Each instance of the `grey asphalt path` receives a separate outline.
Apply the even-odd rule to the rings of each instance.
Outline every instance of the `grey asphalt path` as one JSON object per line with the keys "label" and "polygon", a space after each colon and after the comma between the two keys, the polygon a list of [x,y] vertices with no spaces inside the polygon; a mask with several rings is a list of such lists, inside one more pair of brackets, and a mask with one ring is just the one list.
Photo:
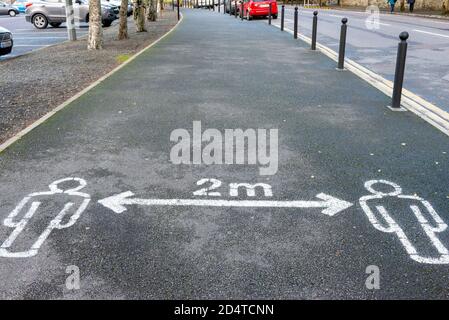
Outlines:
{"label": "grey asphalt path", "polygon": [[[33,194],[42,204],[20,231],[5,217],[17,214],[16,219],[24,216],[23,208],[13,211],[27,194],[48,191],[48,185],[59,179],[73,177],[84,179],[87,184],[82,190],[92,198],[87,208],[72,226],[64,219],[67,228],[53,229],[34,256],[26,258],[0,257],[0,298],[293,298],[449,298],[448,264],[421,263],[411,259],[396,233],[383,233],[381,213],[386,211],[395,222],[389,224],[404,231],[400,239],[408,239],[420,257],[447,259],[440,252],[449,245],[449,232],[440,220],[441,233],[430,233],[436,214],[445,222],[449,221],[449,138],[410,112],[392,112],[387,109],[389,98],[348,72],[336,72],[334,62],[296,42],[275,28],[203,10],[186,10],[184,19],[178,28],[158,44],[0,154],[0,217],[11,227],[0,225],[0,240],[6,241],[15,229],[17,237],[9,246],[11,252],[27,252],[69,200],[78,208],[87,199],[75,194]],[[203,129],[279,129],[279,170],[273,176],[260,176],[257,165],[176,165],[169,162],[171,132],[179,127],[191,130],[193,121],[201,121]],[[235,208],[126,205],[127,212],[117,213],[99,204],[98,200],[131,190],[137,198],[230,200],[228,184],[233,182],[264,183],[272,185],[273,195],[270,200],[317,200],[316,194],[324,193],[352,203],[351,207],[332,216],[324,215],[319,208]],[[418,195],[429,202],[426,208],[419,200],[393,197],[365,200],[380,224],[376,230],[359,202],[360,197],[371,194],[364,186],[367,181],[383,179],[400,185],[404,195]],[[222,180],[221,197],[194,196],[198,179],[213,178]],[[73,291],[66,290],[66,267],[75,265],[80,269],[81,289]],[[380,290],[368,290],[365,285],[367,267],[373,265],[380,269]],[[267,200],[260,192],[253,199],[240,192],[238,200]],[[391,192],[387,185],[376,185],[376,191]],[[65,190],[76,187],[77,183],[57,185]],[[435,211],[432,219],[430,204]]]}
{"label": "grey asphalt path", "polygon": [[[394,77],[397,50],[398,36],[403,31],[407,31],[410,35],[404,87],[444,110],[449,112],[448,98],[449,94],[449,62],[446,58],[449,54],[449,21],[417,17],[386,14],[379,14],[379,29],[367,28],[366,21],[370,14],[366,12],[334,10],[318,10],[318,42],[338,52],[341,20],[344,16],[348,18],[347,51],[347,58],[351,59],[386,78],[392,81]],[[313,9],[299,8],[299,33],[311,37]],[[286,6],[286,27],[293,30],[293,24],[294,6]],[[280,25],[280,18],[274,24]]]}
{"label": "grey asphalt path", "polygon": [[[14,17],[4,16],[0,18],[0,26],[1,26],[13,32],[14,44],[13,50],[10,55],[0,56],[0,61],[19,56],[41,48],[67,41],[67,31],[64,23],[58,29],[50,26],[47,28],[42,30],[36,29],[31,23],[26,22],[24,13]],[[88,25],[82,22],[77,29],[77,36],[79,37],[86,36],[88,31]]]}

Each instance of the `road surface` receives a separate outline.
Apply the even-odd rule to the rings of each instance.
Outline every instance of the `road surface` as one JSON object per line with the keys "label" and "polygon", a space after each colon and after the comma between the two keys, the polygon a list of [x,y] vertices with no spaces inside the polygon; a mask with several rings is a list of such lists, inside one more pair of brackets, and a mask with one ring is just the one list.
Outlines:
{"label": "road surface", "polygon": [[[9,30],[13,33],[14,43],[13,50],[11,54],[4,56],[0,56],[0,61],[12,58],[32,51],[37,49],[42,48],[62,42],[67,41],[67,32],[64,24],[57,28],[49,26],[47,29],[40,30],[35,28],[32,24],[25,21],[25,14],[21,14],[15,17],[0,16],[0,26],[1,26]],[[87,24],[80,24],[80,26],[77,30],[77,36],[79,37],[87,35],[88,28]]]}
{"label": "road surface", "polygon": [[[449,138],[410,112],[393,112],[386,108],[390,99],[351,73],[335,71],[335,63],[275,28],[203,10],[183,10],[184,18],[179,27],[155,46],[61,111],[0,154],[0,298],[128,298],[133,299],[238,298],[449,298],[448,260],[449,232],[446,228],[449,217]],[[203,131],[210,127],[217,138],[228,129],[278,130],[278,165],[272,175],[260,175],[261,154],[257,164],[206,164],[203,159],[193,164],[177,164],[170,155],[178,140],[170,141],[170,137],[187,131],[194,139],[186,152],[188,159],[198,156],[198,122]],[[65,280],[76,267],[81,272],[80,290],[69,290]],[[379,289],[368,289],[366,283],[372,269],[378,268],[380,275]],[[274,139],[269,145],[274,155],[276,143]],[[250,184],[237,189],[235,183]],[[264,184],[251,190],[255,183]]]}
{"label": "road surface", "polygon": [[[449,21],[400,15],[380,14],[378,28],[373,28],[373,24],[365,24],[371,14],[365,12],[334,10],[318,10],[318,42],[338,52],[341,20],[344,16],[348,18],[348,28],[346,52],[346,57],[392,81],[394,77],[397,50],[398,36],[403,30],[410,33],[404,87],[449,113],[449,59]],[[299,8],[299,33],[311,37],[313,9]],[[285,27],[293,30],[294,6],[286,6]],[[279,19],[273,20],[273,24],[280,25],[280,14]]]}

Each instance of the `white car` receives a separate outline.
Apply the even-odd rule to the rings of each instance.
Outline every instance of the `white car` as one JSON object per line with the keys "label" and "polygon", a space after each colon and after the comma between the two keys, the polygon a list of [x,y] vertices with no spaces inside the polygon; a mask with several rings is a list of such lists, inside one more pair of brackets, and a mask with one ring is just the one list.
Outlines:
{"label": "white car", "polygon": [[[208,7],[212,8],[212,0],[193,0],[194,2],[194,7],[197,8],[208,8]],[[218,4],[218,0],[214,0],[216,4]]]}
{"label": "white car", "polygon": [[[106,3],[117,7],[120,9],[121,5],[121,1],[119,0],[102,0],[102,2],[106,4]],[[131,16],[133,12],[133,8],[131,0],[128,0],[127,17]]]}

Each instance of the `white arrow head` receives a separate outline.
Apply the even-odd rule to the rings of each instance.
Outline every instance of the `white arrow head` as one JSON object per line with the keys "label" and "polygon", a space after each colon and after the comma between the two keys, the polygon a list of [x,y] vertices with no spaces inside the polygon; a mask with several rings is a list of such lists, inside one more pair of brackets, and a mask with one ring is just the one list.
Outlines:
{"label": "white arrow head", "polygon": [[333,216],[341,211],[342,211],[352,206],[353,204],[351,203],[334,197],[323,193],[319,193],[316,197],[321,199],[325,201],[325,209],[322,210],[322,213],[329,216]]}
{"label": "white arrow head", "polygon": [[127,210],[125,206],[122,204],[126,204],[128,199],[127,198],[134,196],[134,192],[129,191],[108,197],[98,201],[99,203],[117,213],[121,213]]}

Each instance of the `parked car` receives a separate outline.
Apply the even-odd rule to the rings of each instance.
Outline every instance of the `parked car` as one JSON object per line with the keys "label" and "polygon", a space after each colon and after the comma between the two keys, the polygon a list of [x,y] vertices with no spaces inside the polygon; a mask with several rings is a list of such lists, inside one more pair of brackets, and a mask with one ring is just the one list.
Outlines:
{"label": "parked car", "polygon": [[0,27],[0,56],[2,55],[6,55],[11,53],[13,46],[13,40],[12,33],[8,30],[2,27]]}
{"label": "parked car", "polygon": [[8,15],[12,17],[13,17],[20,13],[18,9],[13,6],[9,4],[3,3],[5,2],[0,1],[0,15]]}
{"label": "parked car", "polygon": [[[122,0],[104,0],[107,2],[104,2],[113,6],[116,6],[120,11],[121,1]],[[127,15],[128,17],[132,15],[133,13],[133,7],[130,0],[129,2],[128,0]]]}
{"label": "parked car", "polygon": [[[26,21],[32,23],[37,29],[45,29],[50,25],[54,27],[59,27],[62,23],[66,21],[65,2],[64,0],[41,0],[37,2],[34,2],[31,6],[27,8],[25,17]],[[87,0],[76,0],[74,4],[75,17],[75,21],[84,22],[89,22],[89,8]],[[118,11],[116,7],[102,4],[102,23],[104,27],[109,27],[114,20],[117,19],[116,11]]]}
{"label": "parked car", "polygon": [[11,5],[14,7],[19,10],[20,13],[24,13],[26,12],[26,8],[32,5],[32,1],[28,0],[17,0]]}
{"label": "parked car", "polygon": [[[278,15],[278,9],[276,0],[243,0],[244,3],[243,8],[244,17],[250,20],[254,17],[267,16],[268,18],[270,7],[271,5],[271,14],[273,19],[277,19]],[[240,11],[240,6],[237,10]]]}
{"label": "parked car", "polygon": [[[230,3],[229,0],[226,2],[226,6],[225,11],[226,13],[230,13],[234,15],[235,14],[236,2],[235,0],[230,1]],[[241,0],[238,0],[237,3],[237,7],[240,8],[241,4]],[[237,9],[237,12],[239,12],[239,9]]]}
{"label": "parked car", "polygon": [[[211,1],[213,0],[194,0],[194,7],[197,8],[212,8]],[[175,6],[177,6],[177,1],[175,0]],[[181,6],[182,5],[182,1],[180,1]]]}

